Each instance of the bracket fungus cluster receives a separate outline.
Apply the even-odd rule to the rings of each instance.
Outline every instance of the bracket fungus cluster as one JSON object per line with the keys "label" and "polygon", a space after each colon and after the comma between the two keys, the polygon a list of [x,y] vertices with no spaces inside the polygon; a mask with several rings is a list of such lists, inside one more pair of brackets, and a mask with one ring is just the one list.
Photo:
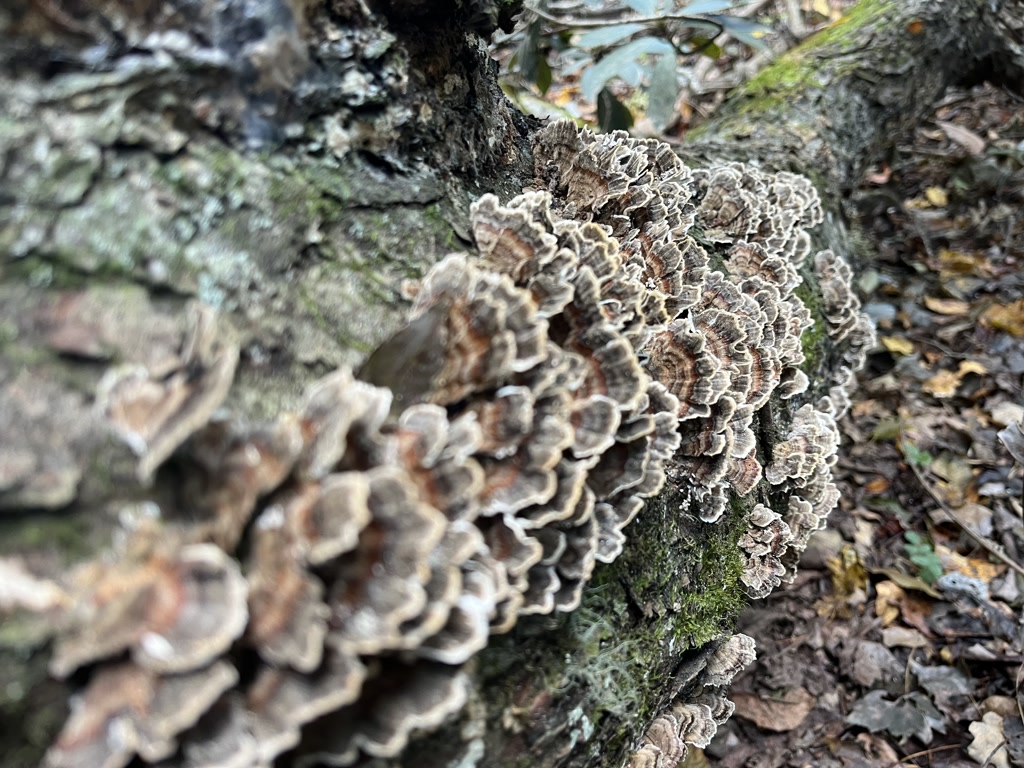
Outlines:
{"label": "bracket fungus cluster", "polygon": [[[827,397],[795,406],[809,395],[801,337],[813,318],[795,293],[822,208],[806,179],[735,165],[692,171],[664,144],[613,134],[599,137],[558,121],[537,134],[535,186],[507,203],[486,194],[471,207],[474,252],[448,255],[405,291],[411,303],[407,325],[373,353],[357,373],[339,369],[311,387],[300,410],[256,426],[206,407],[170,463],[183,478],[178,499],[133,515],[110,557],[80,567],[39,610],[59,617],[51,672],[84,682],[64,729],[46,757],[51,768],[87,765],[122,768],[135,758],[159,766],[265,766],[287,752],[296,764],[346,765],[401,753],[413,731],[432,730],[463,707],[469,693],[465,662],[525,615],[573,611],[597,563],[613,561],[622,551],[626,526],[668,481],[684,500],[679,511],[712,524],[728,513],[730,499],[750,498],[749,530],[738,543],[749,564],[742,580],[752,596],[767,594],[790,570],[797,552],[837,499],[831,476],[842,395],[871,335],[849,286],[849,268],[830,252],[816,257],[829,333],[844,358],[844,377]],[[704,744],[731,709],[719,690],[753,655],[752,643],[740,635],[726,642],[704,667],[705,692],[695,701],[677,701],[655,722],[630,766],[674,766],[688,743]],[[790,431],[773,447],[760,446],[755,429],[771,407],[794,410]]]}
{"label": "bracket fungus cluster", "polygon": [[725,696],[725,689],[737,674],[755,659],[755,645],[753,639],[746,635],[739,634],[729,637],[699,668],[689,671],[692,676],[702,673],[702,688],[700,693],[685,700],[677,700],[653,721],[642,738],[640,747],[630,757],[625,768],[675,768],[686,756],[688,744],[701,749],[708,746],[717,732],[717,728],[733,714],[735,707]]}

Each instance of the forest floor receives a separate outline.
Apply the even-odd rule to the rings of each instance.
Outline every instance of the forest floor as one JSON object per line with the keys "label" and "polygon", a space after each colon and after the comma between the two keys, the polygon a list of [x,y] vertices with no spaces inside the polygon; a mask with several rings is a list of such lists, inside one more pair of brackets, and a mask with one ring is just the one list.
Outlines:
{"label": "forest floor", "polygon": [[[879,346],[871,354],[851,411],[843,422],[844,442],[837,469],[843,496],[826,529],[813,538],[796,581],[752,606],[741,618],[739,630],[756,638],[759,658],[732,686],[736,712],[707,751],[692,750],[683,766],[843,768],[917,766],[1024,766],[1024,634],[1020,617],[1024,594],[1024,436],[1018,426],[1024,413],[1024,100],[999,88],[984,84],[948,92],[912,136],[902,137],[889,161],[869,170],[853,200],[871,261],[857,265],[858,288],[879,329]],[[671,141],[716,108],[728,85],[759,65],[748,47],[726,44],[717,60],[684,62],[691,76],[676,105],[677,120],[662,135]],[[755,2],[758,19],[774,29],[768,42],[776,54],[840,13],[847,0]],[[596,108],[579,97],[579,74],[556,67],[547,97],[578,117],[596,119]],[[634,128],[648,133],[640,110]],[[630,104],[628,87],[618,93]]]}
{"label": "forest floor", "polygon": [[917,131],[900,142],[889,164],[871,169],[855,199],[874,259],[859,271],[859,285],[880,337],[842,427],[845,437],[837,468],[843,497],[826,530],[813,538],[796,582],[748,609],[739,629],[758,640],[758,659],[733,686],[737,713],[707,753],[713,764],[724,768],[930,766],[1024,765],[1024,704],[1021,609],[1024,568],[1021,462],[1024,442],[1017,425],[1024,415],[1024,102],[997,87],[950,90]]}

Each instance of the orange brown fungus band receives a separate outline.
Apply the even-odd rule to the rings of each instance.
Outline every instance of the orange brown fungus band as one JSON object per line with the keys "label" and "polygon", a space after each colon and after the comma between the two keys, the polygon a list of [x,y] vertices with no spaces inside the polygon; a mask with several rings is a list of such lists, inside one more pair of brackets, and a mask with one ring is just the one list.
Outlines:
{"label": "orange brown fungus band", "polygon": [[[809,402],[801,340],[813,317],[794,293],[811,246],[806,230],[823,218],[813,187],[803,178],[733,165],[691,171],[663,144],[616,133],[599,137],[557,121],[536,135],[536,187],[506,203],[486,194],[470,210],[476,252],[447,255],[406,292],[412,304],[407,325],[373,354],[358,375],[339,369],[310,387],[302,409],[263,426],[211,415],[226,391],[220,374],[192,420],[150,451],[153,464],[171,452],[200,472],[187,525],[153,517],[126,535],[114,555],[78,569],[40,609],[61,614],[51,672],[86,681],[67,724],[45,759],[50,768],[87,765],[123,768],[133,761],[186,768],[268,765],[289,749],[298,764],[349,765],[361,758],[397,756],[415,731],[434,729],[463,708],[469,691],[464,665],[496,633],[509,632],[523,615],[573,611],[596,566],[621,554],[629,523],[668,481],[678,489],[684,513],[712,523],[726,513],[728,499],[769,487],[783,509],[754,505],[740,548],[749,564],[742,580],[752,596],[763,595],[791,573],[797,554],[837,500],[831,472],[839,439],[835,424],[872,332],[850,287],[849,267],[830,251],[814,256],[827,328],[845,361],[829,395]],[[652,726],[631,765],[670,766],[685,753],[685,743],[706,744],[732,707],[719,690],[754,655],[750,639],[735,635],[701,667],[707,687],[695,700],[675,702]],[[784,409],[793,400],[793,422],[763,467],[752,424],[766,403]],[[234,354],[208,342],[196,353],[213,370],[233,371]],[[155,610],[147,603],[155,594],[176,596]],[[713,249],[725,269],[711,271],[706,247]]]}

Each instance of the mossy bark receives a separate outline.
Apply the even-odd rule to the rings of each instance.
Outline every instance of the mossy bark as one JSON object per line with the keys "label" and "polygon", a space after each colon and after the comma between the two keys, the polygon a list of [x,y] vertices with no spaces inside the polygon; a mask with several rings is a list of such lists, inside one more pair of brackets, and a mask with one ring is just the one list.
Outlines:
{"label": "mossy bark", "polygon": [[[492,22],[485,2],[439,12],[431,3],[383,4],[371,14],[363,3],[258,3],[257,19],[229,0],[212,20],[181,1],[163,16],[143,5],[22,2],[0,11],[0,299],[0,383],[40,382],[39,399],[53,392],[87,402],[110,358],[72,356],[48,342],[47,329],[31,322],[32,311],[72,292],[142,307],[130,320],[144,325],[149,305],[171,315],[196,298],[228,318],[242,354],[227,405],[238,416],[259,421],[294,406],[307,383],[340,365],[355,365],[402,322],[399,284],[463,244],[469,200],[486,190],[511,198],[529,177],[531,123],[503,100],[483,40],[470,26]],[[410,752],[406,765],[617,766],[659,709],[694,684],[693,673],[744,604],[736,546],[744,510],[736,508],[724,524],[706,525],[682,514],[670,490],[640,513],[622,558],[599,569],[579,611],[559,618],[526,620],[473,661],[478,686],[461,720]],[[854,15],[790,53],[738,92],[684,152],[690,160],[739,159],[809,174],[833,214],[819,234],[822,244],[850,252],[842,203],[863,172],[949,83],[999,72],[1019,85],[1021,3],[865,1]],[[6,503],[0,513],[0,554],[67,566],[101,552],[117,527],[116,505],[169,493],[119,470],[121,446],[93,447],[61,502]],[[5,766],[34,766],[66,716],[68,689],[45,675],[48,646],[29,626],[5,619],[0,636],[0,751]],[[822,333],[811,351],[812,368],[831,364]],[[0,474],[0,499],[19,497]],[[0,402],[0,430],[10,416]],[[774,420],[760,414],[767,435]]]}

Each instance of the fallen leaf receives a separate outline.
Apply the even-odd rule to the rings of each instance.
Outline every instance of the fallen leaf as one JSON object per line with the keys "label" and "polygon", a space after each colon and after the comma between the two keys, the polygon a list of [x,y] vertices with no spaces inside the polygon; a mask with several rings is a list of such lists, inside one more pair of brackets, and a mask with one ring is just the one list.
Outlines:
{"label": "fallen leaf", "polygon": [[873,567],[868,569],[871,574],[886,576],[896,584],[904,589],[909,589],[922,592],[936,599],[940,599],[943,595],[918,577],[909,575],[895,568],[885,567],[877,568]]}
{"label": "fallen leaf", "polygon": [[837,557],[830,558],[827,564],[833,578],[833,590],[839,596],[848,596],[859,590],[863,590],[867,587],[868,575],[857,553],[853,547],[846,545],[841,551]]}
{"label": "fallen leaf", "polygon": [[992,422],[996,425],[1002,427],[1007,427],[1020,422],[1024,422],[1024,406],[1019,404],[1007,401],[1003,401],[991,407],[989,412]]}
{"label": "fallen leaf", "polygon": [[937,207],[942,207],[948,205],[948,196],[945,190],[940,187],[929,187],[925,189],[925,197],[932,206]]}
{"label": "fallen leaf", "polygon": [[985,140],[979,135],[967,128],[956,124],[940,120],[935,120],[936,124],[940,127],[947,137],[965,149],[970,155],[975,156],[982,154],[985,150],[986,144]]}
{"label": "fallen leaf", "polygon": [[1014,423],[997,433],[997,436],[1007,450],[1018,463],[1024,464],[1024,432],[1020,423]]}
{"label": "fallen leaf", "polygon": [[792,730],[800,726],[815,705],[815,697],[802,688],[789,689],[781,699],[766,699],[753,693],[734,692],[731,697],[736,707],[735,714],[753,722],[760,728],[776,732],[784,732]]}
{"label": "fallen leaf", "polygon": [[899,601],[905,594],[901,588],[892,580],[880,582],[875,586],[876,592],[875,609],[876,615],[882,622],[883,628],[890,625],[900,616]]}
{"label": "fallen leaf", "polygon": [[927,745],[933,739],[933,730],[945,734],[945,724],[943,716],[923,694],[916,692],[904,696],[893,702],[887,700],[885,690],[875,690],[870,692],[856,703],[846,719],[847,723],[863,727],[873,732],[886,731],[901,740],[914,736]]}
{"label": "fallen leaf", "polygon": [[1024,765],[1024,724],[1017,709],[1014,716],[1009,719],[1004,719],[1003,729],[1007,742],[1006,746],[1011,764],[1017,766]]}
{"label": "fallen leaf", "polygon": [[867,493],[874,495],[880,495],[885,493],[889,490],[891,483],[887,478],[881,477],[872,480],[865,484],[864,489]]}
{"label": "fallen leaf", "polygon": [[950,666],[927,666],[911,661],[911,669],[917,678],[920,685],[931,695],[938,706],[947,709],[952,705],[954,700],[969,696],[974,692],[975,682],[958,669]]}
{"label": "fallen leaf", "polygon": [[1001,768],[1009,768],[1009,758],[1005,745],[1006,741],[1003,728],[1003,717],[993,712],[988,712],[983,716],[983,720],[969,724],[969,729],[974,739],[967,749],[968,755],[979,764]]}
{"label": "fallen leaf", "polygon": [[956,372],[950,371],[942,371],[925,381],[922,385],[922,390],[938,398],[952,397],[966,375],[971,374],[983,375],[988,372],[984,365],[976,361],[962,361]]}
{"label": "fallen leaf", "polygon": [[1016,337],[1024,337],[1024,297],[1007,305],[992,305],[982,314],[981,319],[994,329],[1004,331]]}
{"label": "fallen leaf", "polygon": [[981,362],[973,360],[965,360],[960,363],[958,367],[958,375],[965,376],[969,374],[984,375],[988,373],[987,367]]}
{"label": "fallen leaf", "polygon": [[945,573],[955,572],[973,579],[977,579],[987,584],[991,584],[992,580],[1001,575],[1006,571],[1007,566],[994,564],[982,559],[966,557],[940,544],[935,544],[935,552],[942,564]]}
{"label": "fallen leaf", "polygon": [[891,353],[903,355],[909,355],[913,353],[915,348],[913,342],[905,338],[888,336],[884,336],[879,339],[883,346]]}
{"label": "fallen leaf", "polygon": [[925,648],[930,647],[931,642],[926,636],[916,629],[906,627],[892,626],[883,629],[881,633],[883,644],[888,647]]}
{"label": "fallen leaf", "polygon": [[943,370],[922,383],[921,390],[938,398],[949,398],[954,396],[962,379],[955,372]]}
{"label": "fallen leaf", "polygon": [[[867,733],[861,733],[856,736],[856,740],[863,748],[864,756],[871,760],[870,765],[874,766],[883,765],[894,765],[899,764],[900,760],[898,753],[883,738]],[[848,765],[844,760],[843,765]]]}
{"label": "fallen leaf", "polygon": [[935,523],[953,523],[957,525],[966,524],[975,532],[983,536],[990,536],[993,530],[992,518],[993,514],[991,509],[983,505],[972,502],[964,502],[960,506],[956,506],[953,510],[955,517],[939,507],[928,514]]}
{"label": "fallen leaf", "polygon": [[1019,712],[1017,702],[1014,697],[1002,695],[992,695],[981,701],[978,707],[982,712],[994,712],[1005,718],[1008,717],[1015,717]]}
{"label": "fallen leaf", "polygon": [[956,299],[944,298],[939,298],[927,296],[924,299],[925,306],[930,310],[938,314],[956,316],[965,315],[969,313],[971,306],[968,302]]}
{"label": "fallen leaf", "polygon": [[946,504],[955,508],[959,508],[965,503],[967,490],[974,479],[973,468],[964,460],[948,453],[944,453],[931,462],[930,471],[943,481],[935,485],[934,490]]}
{"label": "fallen leaf", "polygon": [[937,267],[943,272],[962,274],[981,273],[987,271],[987,262],[981,254],[971,254],[944,248],[939,250]]}
{"label": "fallen leaf", "polygon": [[869,688],[880,682],[885,686],[902,679],[903,666],[897,661],[893,653],[886,647],[880,643],[866,641],[858,643],[852,661],[846,671],[847,675],[855,682],[865,688]]}

